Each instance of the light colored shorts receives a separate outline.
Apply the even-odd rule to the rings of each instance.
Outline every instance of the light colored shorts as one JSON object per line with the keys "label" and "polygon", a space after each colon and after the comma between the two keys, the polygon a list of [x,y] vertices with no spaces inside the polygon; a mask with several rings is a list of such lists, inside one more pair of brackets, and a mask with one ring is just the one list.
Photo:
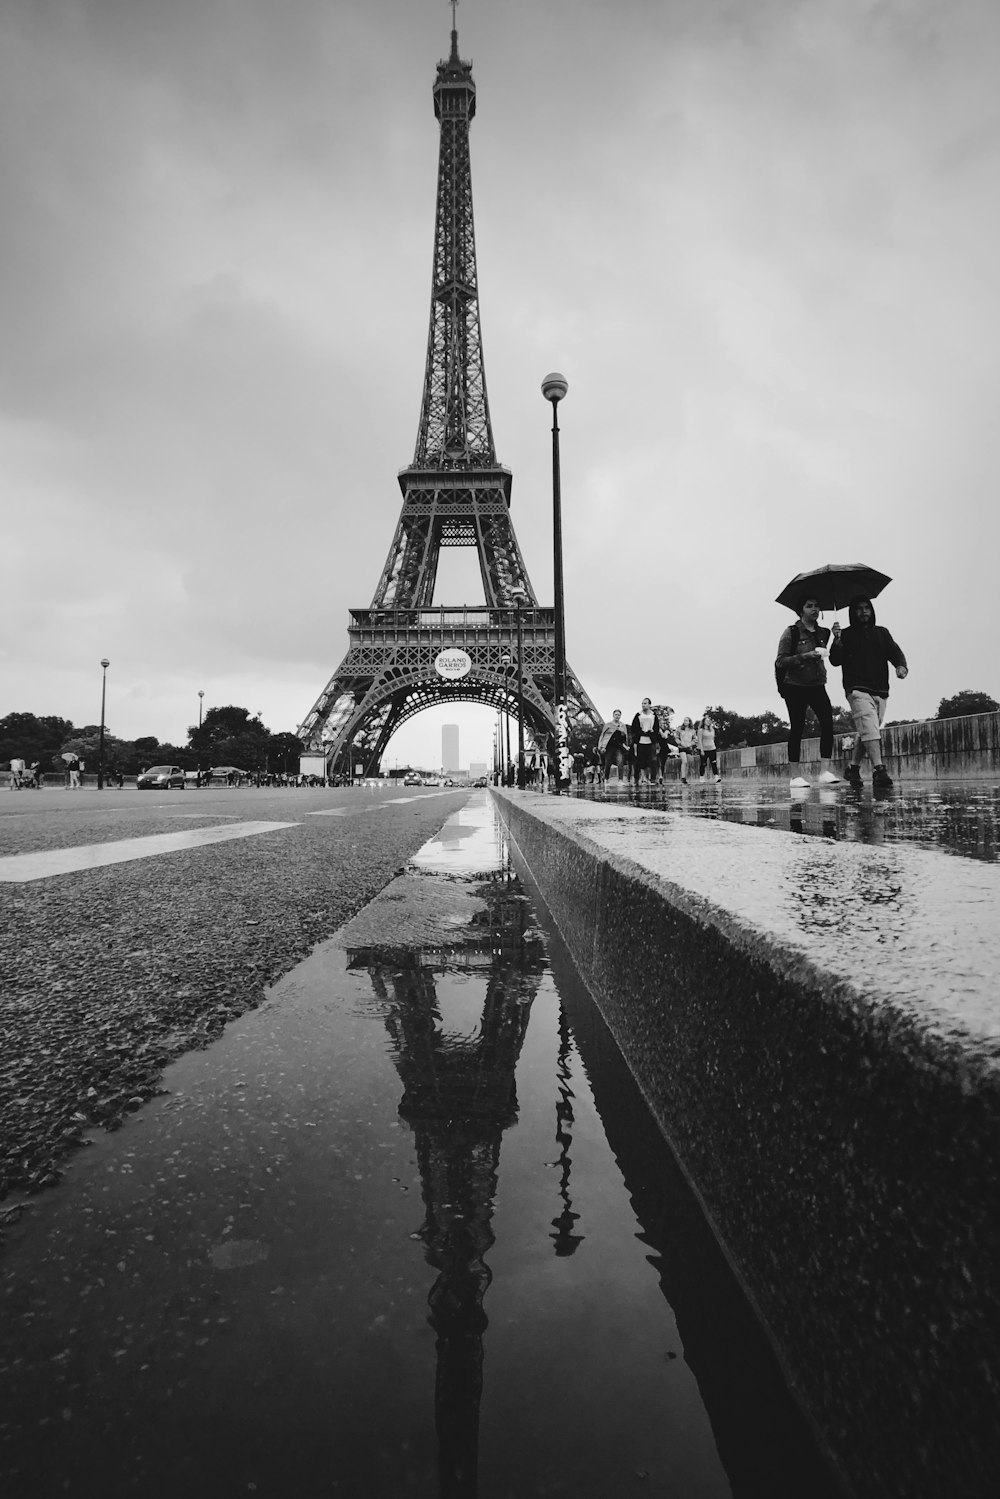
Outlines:
{"label": "light colored shorts", "polygon": [[868,741],[880,738],[880,730],[886,709],[886,698],[877,697],[866,691],[855,690],[848,694],[848,700],[856,730],[862,740]]}

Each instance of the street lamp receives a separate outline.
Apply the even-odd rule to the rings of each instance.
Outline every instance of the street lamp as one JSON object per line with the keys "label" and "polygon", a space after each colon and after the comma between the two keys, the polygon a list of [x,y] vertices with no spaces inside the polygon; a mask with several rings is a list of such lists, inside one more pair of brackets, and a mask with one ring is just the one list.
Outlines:
{"label": "street lamp", "polygon": [[552,405],[553,517],[554,611],[554,686],[557,762],[555,791],[559,792],[570,783],[570,762],[568,744],[568,720],[566,698],[566,674],[564,620],[559,434],[557,415],[558,402],[568,393],[568,381],[555,371],[546,376],[541,385],[542,394]]}
{"label": "street lamp", "polygon": [[510,694],[509,687],[509,678],[512,659],[509,652],[504,652],[501,657],[501,664],[505,670],[505,702],[504,719],[506,730],[506,755],[504,767],[503,784],[509,785],[511,780],[510,722],[509,705]]}
{"label": "street lamp", "polygon": [[102,658],[101,662],[102,670],[102,694],[98,757],[98,789],[102,791],[104,784],[104,755],[105,721],[106,681],[106,671],[111,662],[106,658]]}
{"label": "street lamp", "polygon": [[201,784],[201,755],[202,743],[201,738],[203,706],[204,690],[198,690],[199,704],[198,740],[197,751],[196,778],[196,788],[200,790]]}
{"label": "street lamp", "polygon": [[516,612],[518,683],[518,762],[516,783],[519,789],[525,789],[524,720],[524,697],[522,618],[521,610],[525,596],[524,590],[519,588],[514,593]]}

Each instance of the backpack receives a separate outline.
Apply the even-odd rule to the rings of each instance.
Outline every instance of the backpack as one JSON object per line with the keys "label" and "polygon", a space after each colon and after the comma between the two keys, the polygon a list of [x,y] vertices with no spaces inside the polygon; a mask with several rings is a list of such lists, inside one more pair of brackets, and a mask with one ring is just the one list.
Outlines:
{"label": "backpack", "polygon": [[778,694],[783,699],[785,695],[787,668],[787,662],[776,661],[774,667],[775,681]]}
{"label": "backpack", "polygon": [[[779,696],[785,698],[786,686],[787,663],[780,663],[776,660],[774,669],[776,685]],[[798,626],[790,626],[787,628],[798,628]],[[826,638],[829,642],[829,631]]]}

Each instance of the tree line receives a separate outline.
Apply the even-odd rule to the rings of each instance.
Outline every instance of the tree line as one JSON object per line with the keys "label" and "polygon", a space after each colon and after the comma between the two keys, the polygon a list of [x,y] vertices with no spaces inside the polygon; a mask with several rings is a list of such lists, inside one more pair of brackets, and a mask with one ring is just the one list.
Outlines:
{"label": "tree line", "polygon": [[[131,741],[117,737],[105,726],[104,765],[109,773],[137,774],[141,768],[160,763],[176,764],[186,771],[230,764],[246,771],[296,772],[302,745],[296,734],[286,731],[274,733],[244,707],[229,705],[207,709],[202,724],[189,726],[186,745],[159,741],[155,736],[141,736]],[[70,720],[55,716],[37,716],[29,712],[13,712],[0,719],[0,765],[18,757],[31,764],[38,760],[44,772],[64,768],[66,754],[75,754],[90,769],[97,769],[100,725],[75,726]],[[788,738],[789,724],[772,710],[744,716],[717,704],[704,710],[715,722],[718,748],[722,749],[780,742]],[[940,701],[935,718],[944,719],[1000,710],[1000,703],[984,692],[966,689]],[[573,730],[571,749],[586,751],[599,731],[582,726]],[[853,733],[853,724],[846,708],[834,709],[834,732]],[[660,722],[673,732],[673,707],[656,704]]]}
{"label": "tree line", "polygon": [[[230,764],[246,771],[297,772],[302,742],[291,732],[272,733],[259,716],[242,707],[229,705],[207,709],[200,729],[197,724],[188,728],[186,744],[176,745],[149,735],[130,740],[118,737],[105,726],[104,741],[104,765],[107,772],[134,775],[153,764],[168,763],[190,770]],[[66,755],[75,755],[90,770],[97,770],[101,725],[75,726],[70,720],[55,716],[37,716],[29,712],[13,712],[0,719],[0,764],[18,757],[31,764],[37,761],[44,772],[65,769]]]}

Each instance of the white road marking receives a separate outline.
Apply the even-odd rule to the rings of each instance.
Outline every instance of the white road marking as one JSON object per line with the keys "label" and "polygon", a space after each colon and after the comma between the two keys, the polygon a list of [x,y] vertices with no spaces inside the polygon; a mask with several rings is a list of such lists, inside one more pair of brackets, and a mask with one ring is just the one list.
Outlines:
{"label": "white road marking", "polygon": [[323,809],[310,813],[311,816],[343,816],[353,813],[370,812],[415,801],[429,800],[435,797],[452,793],[465,788],[447,788],[434,792],[429,796],[407,796],[388,799],[362,807],[353,805],[329,809]]}
{"label": "white road marking", "polygon": [[204,846],[298,826],[296,822],[273,822],[255,821],[138,837],[125,840],[17,855],[0,858],[0,882],[27,882],[52,876]]}

